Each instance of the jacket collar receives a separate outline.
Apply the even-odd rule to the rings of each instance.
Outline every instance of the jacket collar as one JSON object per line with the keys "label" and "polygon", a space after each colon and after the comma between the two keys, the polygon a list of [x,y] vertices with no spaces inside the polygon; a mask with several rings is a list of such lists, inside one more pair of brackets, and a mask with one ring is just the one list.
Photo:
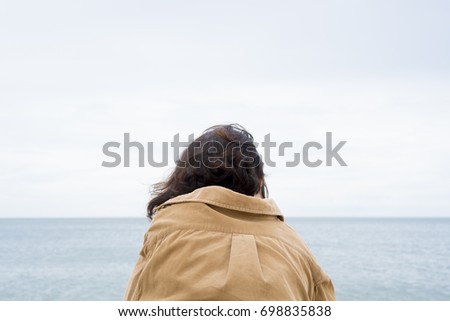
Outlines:
{"label": "jacket collar", "polygon": [[197,202],[216,206],[224,208],[253,214],[278,216],[284,222],[284,217],[275,202],[271,199],[263,199],[242,194],[220,186],[208,186],[206,187],[199,188],[190,193],[175,197],[167,201],[156,208],[156,211],[168,205],[172,204],[192,202]]}

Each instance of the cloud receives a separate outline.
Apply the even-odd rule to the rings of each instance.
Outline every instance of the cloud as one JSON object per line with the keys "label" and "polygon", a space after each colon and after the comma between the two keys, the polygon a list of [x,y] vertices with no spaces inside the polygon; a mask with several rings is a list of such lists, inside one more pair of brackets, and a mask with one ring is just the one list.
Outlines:
{"label": "cloud", "polygon": [[0,87],[0,133],[3,138],[2,145],[0,199],[2,206],[1,217],[136,216],[144,215],[149,186],[167,176],[170,168],[102,168],[102,145],[109,141],[121,141],[125,132],[141,143],[170,141],[177,132],[182,138],[218,123],[238,122],[248,128],[259,142],[268,132],[276,142],[292,141],[295,149],[312,140],[323,142],[327,131],[331,131],[336,139],[348,141],[341,153],[349,167],[285,168],[283,157],[277,157],[278,167],[267,168],[271,194],[288,215],[363,216],[450,216],[448,162],[449,80],[449,44],[441,39],[450,25],[445,16],[446,2],[368,2],[324,3],[289,1],[275,7],[273,2],[263,0],[256,9],[250,2],[230,2],[226,5],[200,1],[189,5],[176,1],[174,6],[164,3],[107,4],[100,1],[65,4],[48,2],[26,6],[10,3],[0,14],[0,29],[6,40],[0,44]]}

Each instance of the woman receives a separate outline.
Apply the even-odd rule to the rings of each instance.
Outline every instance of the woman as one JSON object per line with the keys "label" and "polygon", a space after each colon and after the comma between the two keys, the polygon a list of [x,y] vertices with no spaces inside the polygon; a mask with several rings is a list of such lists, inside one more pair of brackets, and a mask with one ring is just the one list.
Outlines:
{"label": "woman", "polygon": [[188,146],[177,162],[176,168],[166,181],[156,184],[154,194],[148,205],[148,216],[152,221],[151,226],[145,236],[140,256],[131,277],[126,294],[126,300],[334,300],[335,296],[332,282],[326,273],[322,270],[305,244],[290,227],[285,224],[283,216],[274,201],[266,198],[267,190],[264,180],[263,164],[254,144],[252,135],[239,125],[212,126]]}

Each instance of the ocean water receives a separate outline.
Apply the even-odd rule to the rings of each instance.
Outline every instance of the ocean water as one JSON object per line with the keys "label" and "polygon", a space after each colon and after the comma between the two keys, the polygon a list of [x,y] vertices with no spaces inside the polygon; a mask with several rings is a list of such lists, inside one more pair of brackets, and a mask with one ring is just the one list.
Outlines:
{"label": "ocean water", "polygon": [[[0,219],[0,300],[121,300],[142,243],[143,235],[150,224],[146,219]],[[450,300],[450,219],[380,218],[288,218],[287,223],[297,230],[310,247],[321,265],[333,279],[338,300]]]}

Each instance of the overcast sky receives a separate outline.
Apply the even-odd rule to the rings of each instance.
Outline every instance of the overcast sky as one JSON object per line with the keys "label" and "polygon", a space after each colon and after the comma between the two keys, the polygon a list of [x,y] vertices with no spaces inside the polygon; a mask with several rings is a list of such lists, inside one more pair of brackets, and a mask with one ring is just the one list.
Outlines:
{"label": "overcast sky", "polygon": [[[155,1],[11,1],[2,3],[0,11],[0,133],[2,138],[0,165],[0,217],[144,217],[150,186],[169,175],[171,168],[138,167],[137,161],[130,167],[104,168],[101,163],[111,160],[102,153],[103,144],[110,141],[123,142],[123,133],[130,133],[132,139],[142,143],[153,142],[160,157],[162,141],[170,142],[178,132],[183,140],[192,132],[197,136],[210,125],[235,122],[242,124],[261,142],[268,132],[275,143],[293,142],[293,151],[274,159],[278,166],[267,167],[269,192],[286,216],[450,216],[450,58],[450,3],[445,1]],[[334,142],[347,141],[339,153],[348,166],[295,167],[286,167],[285,162],[307,142],[316,141],[324,145],[326,132],[332,132]],[[321,151],[312,155],[324,159]]]}

